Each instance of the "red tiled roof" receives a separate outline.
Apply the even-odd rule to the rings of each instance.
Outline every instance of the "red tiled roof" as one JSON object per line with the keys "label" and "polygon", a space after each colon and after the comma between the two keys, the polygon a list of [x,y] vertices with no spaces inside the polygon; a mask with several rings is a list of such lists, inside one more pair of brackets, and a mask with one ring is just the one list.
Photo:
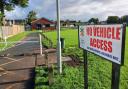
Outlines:
{"label": "red tiled roof", "polygon": [[31,22],[32,24],[37,23],[50,24],[56,24],[54,22],[49,20],[45,18],[42,18],[35,20]]}

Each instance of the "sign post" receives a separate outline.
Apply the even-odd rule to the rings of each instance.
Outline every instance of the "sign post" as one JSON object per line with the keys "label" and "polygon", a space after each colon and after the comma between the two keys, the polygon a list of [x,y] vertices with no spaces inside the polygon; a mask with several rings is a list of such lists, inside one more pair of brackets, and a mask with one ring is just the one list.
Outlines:
{"label": "sign post", "polygon": [[117,64],[116,63],[112,63],[112,79],[111,84],[112,82],[111,86],[111,89],[119,89],[120,75],[120,69],[122,64],[123,66],[124,64],[124,57],[125,43],[125,38],[126,28],[126,24],[123,24],[122,38],[122,45],[121,49],[122,47],[121,53],[121,57],[122,61],[121,59],[121,65]]}
{"label": "sign post", "polygon": [[61,47],[60,34],[60,0],[56,0],[56,4],[57,12],[57,58],[58,68],[60,75],[62,72],[62,67],[61,54]]}
{"label": "sign post", "polygon": [[85,50],[83,50],[84,62],[84,89],[88,89],[88,66],[87,55],[87,51]]}
{"label": "sign post", "polygon": [[[125,37],[126,29],[126,25],[122,24],[115,24],[111,25],[92,25],[80,26],[79,29],[79,47],[86,51],[84,51],[84,72],[85,73],[84,78],[85,84],[84,82],[85,88],[86,89],[88,89],[88,69],[87,56],[87,52],[90,52],[95,54],[101,57],[102,57],[107,60],[112,62],[112,80],[111,89],[119,89],[120,73],[121,64],[122,66],[124,63],[124,58],[125,42]],[[118,52],[117,50],[118,48]]]}
{"label": "sign post", "polygon": [[120,77],[120,65],[116,64],[117,63],[112,63],[112,79],[111,84],[112,82],[111,87],[111,89],[119,89],[119,85]]}

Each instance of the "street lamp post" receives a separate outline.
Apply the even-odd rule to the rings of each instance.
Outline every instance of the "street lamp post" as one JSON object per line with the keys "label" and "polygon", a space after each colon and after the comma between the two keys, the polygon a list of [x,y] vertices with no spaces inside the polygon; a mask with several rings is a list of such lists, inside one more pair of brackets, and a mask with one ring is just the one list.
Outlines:
{"label": "street lamp post", "polygon": [[57,58],[58,68],[60,75],[62,72],[62,67],[61,54],[61,47],[60,34],[60,0],[56,0],[56,4],[57,12]]}

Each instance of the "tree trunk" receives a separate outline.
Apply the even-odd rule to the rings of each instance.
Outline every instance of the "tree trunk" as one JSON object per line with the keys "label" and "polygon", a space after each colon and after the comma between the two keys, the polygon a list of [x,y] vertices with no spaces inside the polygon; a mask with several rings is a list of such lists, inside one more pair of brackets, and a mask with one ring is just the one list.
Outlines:
{"label": "tree trunk", "polygon": [[[5,12],[4,14],[4,1],[2,0],[0,2],[0,11],[2,15],[0,19],[0,23],[2,23],[0,25],[3,26],[4,24],[3,25],[4,22],[3,21]],[[2,38],[3,40],[3,32],[1,28],[1,32]]]}
{"label": "tree trunk", "polygon": [[4,1],[3,0],[1,1],[0,2],[1,5],[0,6],[1,10],[0,8],[1,13],[3,16],[1,18],[2,25],[4,25],[4,19],[5,15],[4,8]]}

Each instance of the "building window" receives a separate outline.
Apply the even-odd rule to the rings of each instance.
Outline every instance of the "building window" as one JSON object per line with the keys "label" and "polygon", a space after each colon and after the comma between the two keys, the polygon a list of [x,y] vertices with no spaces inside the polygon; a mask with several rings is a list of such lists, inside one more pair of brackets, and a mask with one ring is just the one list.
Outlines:
{"label": "building window", "polygon": [[36,24],[36,29],[40,30],[41,28],[42,30],[42,25],[40,24]]}
{"label": "building window", "polygon": [[56,25],[52,24],[49,26],[53,27]]}
{"label": "building window", "polygon": [[51,24],[46,24],[45,26],[46,28],[51,26],[49,25]]}

